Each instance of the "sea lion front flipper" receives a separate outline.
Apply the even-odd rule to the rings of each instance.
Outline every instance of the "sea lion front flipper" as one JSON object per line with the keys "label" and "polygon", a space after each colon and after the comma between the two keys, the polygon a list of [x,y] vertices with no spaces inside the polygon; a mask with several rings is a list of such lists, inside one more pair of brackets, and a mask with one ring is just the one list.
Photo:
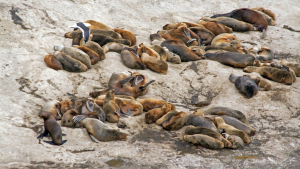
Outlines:
{"label": "sea lion front flipper", "polygon": [[86,102],[86,106],[89,111],[93,112],[94,110],[94,102],[91,100],[87,100]]}
{"label": "sea lion front flipper", "polygon": [[37,138],[38,139],[45,137],[48,137],[46,136],[50,133],[47,131],[43,132],[45,133],[40,134]]}
{"label": "sea lion front flipper", "polygon": [[184,28],[183,31],[186,36],[190,38],[191,38],[191,35],[188,29],[186,28]]}
{"label": "sea lion front flipper", "polygon": [[[53,143],[55,142],[51,141],[48,141],[42,140],[45,142],[52,145],[58,145]],[[67,142],[67,140],[63,140],[61,145],[62,145]]]}
{"label": "sea lion front flipper", "polygon": [[91,138],[94,142],[99,143],[101,142],[97,139],[91,134],[90,135]]}
{"label": "sea lion front flipper", "polygon": [[66,136],[66,134],[62,133],[62,136]]}
{"label": "sea lion front flipper", "polygon": [[133,116],[133,114],[130,109],[126,106],[127,110],[127,113],[126,113],[121,110],[121,113],[125,115]]}
{"label": "sea lion front flipper", "polygon": [[187,45],[188,44],[194,41],[197,41],[197,39],[189,39],[191,40],[187,41]]}
{"label": "sea lion front flipper", "polygon": [[78,115],[73,117],[73,122],[76,123],[77,123],[86,118],[86,116],[82,115]]}
{"label": "sea lion front flipper", "polygon": [[60,117],[62,117],[61,112],[60,114],[60,109],[58,108],[56,108],[57,115]]}
{"label": "sea lion front flipper", "polygon": [[122,87],[131,80],[134,79],[134,76],[129,76],[131,77],[128,77],[124,79],[120,80],[121,85]]}

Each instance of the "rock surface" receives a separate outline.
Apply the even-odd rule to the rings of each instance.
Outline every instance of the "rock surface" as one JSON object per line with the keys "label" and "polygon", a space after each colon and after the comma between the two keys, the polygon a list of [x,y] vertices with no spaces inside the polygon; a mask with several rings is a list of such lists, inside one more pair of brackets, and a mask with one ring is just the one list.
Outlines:
{"label": "rock surface", "polygon": [[[212,99],[212,103],[207,108],[214,106],[226,106],[242,111],[247,117],[251,126],[257,130],[257,134],[251,138],[252,143],[239,150],[215,150],[201,149],[183,141],[183,129],[176,131],[166,131],[154,124],[147,125],[144,121],[144,115],[123,119],[128,127],[120,129],[129,133],[127,141],[119,141],[95,143],[91,141],[85,129],[75,129],[62,127],[63,133],[68,135],[63,137],[69,141],[62,146],[54,146],[41,142],[35,138],[43,131],[43,121],[37,115],[45,101],[56,99],[68,99],[67,93],[72,93],[79,97],[87,97],[90,91],[107,87],[108,80],[113,72],[121,72],[130,70],[123,65],[119,54],[111,52],[106,54],[106,59],[98,63],[86,72],[82,73],[71,73],[64,71],[56,71],[47,67],[43,60],[45,55],[54,53],[53,45],[71,46],[71,39],[65,39],[63,34],[71,30],[67,27],[77,22],[92,19],[103,23],[113,28],[122,28],[130,30],[136,34],[138,44],[144,42],[150,43],[149,35],[161,29],[164,24],[181,21],[196,22],[202,17],[220,13],[229,12],[234,9],[245,7],[263,7],[271,10],[275,13],[277,18],[275,26],[269,26],[267,39],[260,39],[260,32],[235,33],[238,39],[269,47],[274,51],[277,59],[287,58],[288,60],[300,62],[299,50],[300,38],[300,33],[283,29],[283,25],[287,25],[295,29],[300,30],[299,18],[300,14],[300,0],[268,1],[234,1],[230,0],[212,1],[187,0],[183,1],[164,0],[158,1],[150,0],[97,0],[93,1],[75,0],[45,0],[41,1],[31,0],[1,0],[0,5],[0,49],[1,53],[0,64],[0,111],[1,115],[0,124],[0,168],[47,168],[51,167],[104,168],[112,167],[131,168],[300,168],[300,139],[299,135],[300,113],[300,78],[290,86],[272,82],[273,90],[265,92],[260,92],[253,98],[247,99],[240,95],[228,78],[231,73],[243,75],[242,69],[237,69],[222,65],[216,61],[203,60],[178,64],[169,64],[169,70],[167,75],[161,75],[149,70],[140,70],[147,78],[157,80],[151,86],[148,94],[142,97],[153,97],[166,100],[175,104],[179,110],[190,112],[191,106],[185,106],[188,103]],[[118,124],[107,124],[116,129]]]}

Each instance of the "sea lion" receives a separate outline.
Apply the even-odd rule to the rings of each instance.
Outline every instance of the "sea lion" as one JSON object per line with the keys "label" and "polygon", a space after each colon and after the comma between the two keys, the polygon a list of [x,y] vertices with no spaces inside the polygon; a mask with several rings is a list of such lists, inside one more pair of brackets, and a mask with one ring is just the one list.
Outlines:
{"label": "sea lion", "polygon": [[208,109],[203,112],[204,115],[216,115],[221,116],[226,115],[232,117],[233,117],[239,120],[247,125],[249,125],[249,123],[245,115],[240,111],[236,110],[226,107],[213,107],[209,109]]}
{"label": "sea lion", "polygon": [[258,9],[261,9],[259,8],[249,8],[252,10],[256,11],[262,15],[265,19],[267,21],[268,25],[275,26],[275,20],[270,16],[264,12]]}
{"label": "sea lion", "polygon": [[157,52],[157,53],[160,57],[160,61],[161,60],[166,62],[167,60],[168,55],[167,57],[167,51],[165,50],[166,49],[158,45],[150,45],[146,43],[143,43],[143,45]]}
{"label": "sea lion", "polygon": [[98,63],[98,62],[100,58],[98,54],[94,51],[93,50],[88,48],[84,46],[72,46],[83,51],[84,52],[90,57],[91,63],[93,65],[97,63]]}
{"label": "sea lion", "polygon": [[134,33],[128,30],[120,29],[117,28],[113,29],[113,30],[121,35],[123,39],[126,39],[130,41],[130,43],[131,41],[130,46],[134,46],[135,45],[137,40],[136,41],[136,37]]}
{"label": "sea lion", "polygon": [[208,119],[200,116],[199,115],[191,114],[186,118],[186,125],[192,125],[196,127],[205,127],[214,131],[217,131],[217,129],[214,123]]}
{"label": "sea lion", "polygon": [[164,41],[161,45],[161,47],[165,47],[170,51],[180,56],[182,62],[186,62],[191,61],[201,60],[201,58],[195,54],[187,47],[181,44],[177,41],[171,40],[167,40],[169,41]]}
{"label": "sea lion", "polygon": [[122,98],[115,98],[115,102],[120,108],[121,112],[125,113],[126,115],[135,116],[139,115],[143,113],[143,106],[138,102],[134,99]]}
{"label": "sea lion", "polygon": [[[102,95],[98,96],[98,97],[94,99],[95,104],[96,104],[102,108],[103,108],[104,103],[106,96],[107,95]],[[115,95],[115,97],[114,101],[117,102],[115,101],[119,98],[123,98],[133,100],[134,100],[136,99],[131,96],[123,95]]]}
{"label": "sea lion", "polygon": [[207,21],[209,22],[203,21],[201,20],[199,23],[204,26],[204,27],[210,31],[216,36],[223,33],[231,33],[232,31],[232,29],[224,25],[217,22],[211,21]]}
{"label": "sea lion", "polygon": [[275,21],[276,19],[275,14],[270,10],[266,9],[262,7],[258,7],[254,8],[250,8],[250,9],[263,12],[264,13],[269,16]]}
{"label": "sea lion", "polygon": [[134,69],[146,69],[147,67],[143,62],[142,64],[141,58],[140,60],[138,53],[137,55],[137,50],[134,48],[125,47],[122,51],[121,53],[121,57],[123,64],[129,68]]}
{"label": "sea lion", "polygon": [[235,46],[232,45],[235,45],[230,42],[237,40],[236,36],[232,34],[227,33],[223,33],[218,35],[212,40],[211,45],[211,46],[218,47],[233,47],[231,46],[238,48],[239,46],[240,48],[241,44],[235,43],[237,45]]}
{"label": "sea lion", "polygon": [[135,100],[138,101],[141,105],[142,103],[144,111],[148,111],[147,112],[151,110],[152,109],[161,107],[165,104],[167,104],[165,103],[171,104],[172,110],[176,110],[176,108],[173,104],[163,100],[153,98],[149,98],[141,99],[140,100],[139,98]]}
{"label": "sea lion", "polygon": [[90,118],[86,118],[81,116],[78,116],[74,117],[74,122],[82,124],[90,135],[91,139],[96,142],[103,141],[109,141],[120,140],[125,141],[127,138],[128,134],[122,132],[118,130],[114,129],[111,128],[102,122],[96,119]]}
{"label": "sea lion", "polygon": [[141,57],[141,59],[142,63],[146,65],[147,67],[148,68],[153,71],[163,74],[167,74],[168,68],[168,64],[166,62],[156,58],[150,56],[146,53],[143,53]]}
{"label": "sea lion", "polygon": [[92,20],[88,20],[84,21],[84,23],[88,23],[92,26],[89,26],[90,29],[96,29],[107,30],[112,31],[112,29],[106,25],[96,21]]}
{"label": "sea lion", "polygon": [[107,92],[105,100],[103,105],[103,109],[106,115],[107,122],[108,121],[112,123],[115,123],[119,121],[119,117],[121,116],[120,111],[120,109],[118,105],[114,102],[114,98],[115,92],[114,90],[111,90]]}
{"label": "sea lion", "polygon": [[146,53],[150,56],[156,58],[160,60],[160,55],[154,50],[147,46],[149,45],[142,43],[140,44],[139,45],[139,49],[138,47],[137,52],[139,56],[140,58],[144,52],[145,53]]}
{"label": "sea lion", "polygon": [[163,34],[161,36],[167,40],[177,40],[181,41],[187,46],[196,46],[200,45],[200,40],[199,36],[195,34],[195,33],[185,26],[179,26],[178,28],[169,30],[167,31]]}
{"label": "sea lion", "polygon": [[[90,32],[90,34],[95,34],[95,39],[99,39],[98,34],[99,36],[101,35],[108,36],[114,39],[122,39],[121,35],[120,34],[113,31],[102,30],[98,29],[91,29]],[[77,31],[72,31],[65,34],[65,35],[66,38],[70,38],[74,39],[72,41],[72,45],[78,45],[80,44],[80,40],[83,38],[81,30],[75,30]],[[93,38],[90,39],[93,40]]]}
{"label": "sea lion", "polygon": [[129,46],[122,44],[114,42],[110,42],[108,43],[102,47],[104,52],[104,53],[109,52],[116,52],[121,53],[121,52],[125,47],[129,47]]}
{"label": "sea lion", "polygon": [[108,36],[103,35],[99,34],[93,33],[94,37],[93,35],[92,41],[93,41],[99,44],[101,47],[107,44],[107,43],[114,42],[130,46],[130,42],[131,44],[130,40],[124,39],[115,39]]}
{"label": "sea lion", "polygon": [[230,135],[235,135],[240,137],[246,144],[250,144],[251,142],[251,141],[247,134],[244,132],[240,130],[239,130],[232,126],[225,123],[225,121],[220,117],[215,117],[215,120],[217,124],[218,129],[222,129],[225,130],[226,133]]}
{"label": "sea lion", "polygon": [[90,57],[84,52],[79,49],[72,47],[61,46],[57,45],[58,46],[54,46],[54,50],[57,51],[59,51],[65,53],[69,55],[73,58],[81,62],[87,66],[88,68],[92,68],[91,63]]}
{"label": "sea lion", "polygon": [[156,122],[156,120],[157,120],[167,113],[172,110],[172,104],[168,103],[166,103],[160,108],[155,108],[148,111],[145,115],[145,121],[148,125],[149,124]]}
{"label": "sea lion", "polygon": [[281,70],[276,68],[270,67],[262,67],[248,66],[242,70],[245,72],[252,73],[252,72],[256,72],[260,74],[261,76],[274,81],[282,83],[289,85],[291,85],[293,83],[294,79],[292,74],[290,73],[292,72]]}
{"label": "sea lion", "polygon": [[240,32],[253,31],[254,29],[253,25],[250,24],[242,21],[240,21],[236,19],[228,17],[220,17],[214,18],[204,17],[200,19],[199,22],[202,20],[207,22],[210,21],[216,22],[224,25],[230,28],[234,31]]}
{"label": "sea lion", "polygon": [[44,120],[44,133],[41,134],[36,138],[39,139],[48,135],[49,133],[52,139],[52,142],[47,141],[43,141],[50,144],[61,145],[68,141],[66,140],[62,140],[62,131],[60,126],[56,121],[54,117],[52,116],[50,112],[43,111],[39,113],[39,117],[43,118]]}
{"label": "sea lion", "polygon": [[105,59],[105,55],[104,51],[101,46],[97,43],[91,40],[94,36],[92,33],[89,37],[89,39],[87,43],[84,43],[83,39],[81,39],[80,44],[80,46],[83,46],[88,48],[92,50],[97,53],[99,57],[99,61],[100,61]]}
{"label": "sea lion", "polygon": [[262,78],[260,74],[256,72],[251,72],[253,73],[242,75],[248,77],[254,80],[257,80],[255,79],[260,78],[260,82],[258,86],[259,86],[259,90],[263,91],[267,91],[272,90],[272,85],[270,81],[264,78]]}
{"label": "sea lion", "polygon": [[266,31],[268,27],[268,24],[266,20],[259,12],[246,8],[241,8],[232,11],[228,13],[222,14],[217,14],[211,17],[211,18],[222,17],[220,16],[229,17],[242,21],[247,22],[256,26],[258,31],[263,32],[262,38],[264,38],[266,35]]}
{"label": "sea lion", "polygon": [[55,54],[56,59],[63,65],[64,70],[71,72],[83,72],[87,71],[88,67],[86,65],[79,61],[73,58],[69,55],[63,52],[56,51]]}
{"label": "sea lion", "polygon": [[184,141],[189,142],[190,142],[197,145],[198,144],[206,148],[210,149],[219,150],[217,149],[222,149],[224,148],[224,144],[222,142],[215,138],[202,134],[196,134],[192,135],[185,135],[184,137]]}
{"label": "sea lion", "polygon": [[83,115],[90,118],[95,118],[104,122],[105,122],[106,118],[106,116],[104,112],[101,107],[100,107],[96,104],[95,104],[94,100],[88,99],[80,99],[75,102],[75,107],[78,111],[80,115]]}
{"label": "sea lion", "polygon": [[75,104],[70,100],[63,100],[65,101],[61,101],[60,104],[61,104],[60,111],[63,117],[64,113],[65,113],[69,110],[73,109],[74,107],[75,109]]}
{"label": "sea lion", "polygon": [[163,128],[163,129],[168,130],[177,130],[184,126],[186,121],[186,119],[189,114],[189,113],[181,111],[179,112],[174,113],[174,110],[173,110],[171,111],[170,111],[166,114],[156,121],[156,124],[161,124]]}
{"label": "sea lion", "polygon": [[223,115],[224,116],[220,116],[225,122],[225,123],[234,127],[240,130],[245,132],[247,134],[251,136],[254,136],[256,132],[256,130],[249,126],[243,123],[235,118],[229,116]]}
{"label": "sea lion", "polygon": [[181,59],[179,55],[178,57],[178,55],[174,53],[169,51],[166,47],[163,47],[165,50],[167,54],[167,60],[165,61],[170,62],[176,64],[180,64],[181,63]]}
{"label": "sea lion", "polygon": [[[108,87],[112,87],[114,84],[123,79],[127,78],[132,75],[132,73],[128,71],[124,72],[118,73],[113,73],[110,78],[108,83]],[[129,81],[128,84],[126,85],[129,85]]]}
{"label": "sea lion", "polygon": [[204,47],[198,46],[189,46],[190,50],[200,57],[202,58],[204,56],[205,52],[206,51],[202,48]]}
{"label": "sea lion", "polygon": [[252,66],[255,59],[256,58],[252,55],[248,54],[244,54],[233,52],[223,52],[219,53],[217,52],[215,53],[205,53],[204,57],[207,59],[217,61],[225,65],[226,65],[238,68],[243,68],[248,66]]}
{"label": "sea lion", "polygon": [[181,22],[174,24],[175,23],[170,23],[163,26],[163,30],[177,29],[179,26],[185,26],[189,28],[190,27],[200,27],[204,28],[204,26],[199,24],[187,22]]}
{"label": "sea lion", "polygon": [[298,63],[293,62],[289,62],[285,59],[282,59],[280,63],[288,67],[294,71],[297,77],[300,77],[300,64]]}
{"label": "sea lion", "polygon": [[215,36],[214,33],[213,33],[207,29],[203,27],[204,28],[200,27],[189,27],[189,29],[195,33],[195,34],[199,36],[200,40],[200,43],[204,45],[210,45],[212,40],[213,40]]}
{"label": "sea lion", "polygon": [[78,115],[80,115],[78,111],[76,110],[78,109],[71,109],[67,111],[67,113],[66,111],[62,117],[61,121],[61,125],[66,127],[77,128],[81,128],[82,126],[82,125],[78,123],[74,123],[73,120],[74,117]]}
{"label": "sea lion", "polygon": [[51,101],[46,102],[43,106],[41,111],[44,112],[50,112],[53,117],[57,120],[60,120],[62,116],[60,110],[61,105],[59,101],[55,100],[51,100]]}
{"label": "sea lion", "polygon": [[185,128],[185,135],[188,135],[201,134],[209,136],[219,140],[220,141],[224,144],[224,147],[230,148],[232,147],[231,143],[227,140],[219,133],[215,131],[205,127],[195,127],[191,125],[190,125]]}
{"label": "sea lion", "polygon": [[226,139],[230,142],[232,146],[231,148],[234,149],[240,149],[244,147],[244,142],[239,136],[231,135],[230,135],[226,133],[222,133]]}
{"label": "sea lion", "polygon": [[293,77],[293,82],[297,81],[296,80],[296,76],[295,72],[291,69],[289,67],[277,62],[273,62],[269,64],[271,65],[269,66],[277,68],[281,70],[287,71],[291,73]]}
{"label": "sea lion", "polygon": [[272,61],[274,57],[274,53],[273,52],[270,48],[266,47],[260,47],[262,48],[258,51],[256,56],[255,57],[257,60],[262,61]]}
{"label": "sea lion", "polygon": [[63,70],[63,65],[56,59],[54,55],[46,55],[44,59],[44,61],[47,65],[49,67],[55,70]]}
{"label": "sea lion", "polygon": [[260,81],[260,79],[255,79],[257,80],[256,82],[252,79],[248,77],[244,76],[239,76],[231,74],[229,77],[229,80],[233,83],[234,83],[236,87],[243,96],[249,99],[250,98],[251,98],[258,93],[258,85]]}
{"label": "sea lion", "polygon": [[150,40],[152,41],[156,40],[158,41],[162,41],[166,40],[157,33],[153,34],[150,34]]}

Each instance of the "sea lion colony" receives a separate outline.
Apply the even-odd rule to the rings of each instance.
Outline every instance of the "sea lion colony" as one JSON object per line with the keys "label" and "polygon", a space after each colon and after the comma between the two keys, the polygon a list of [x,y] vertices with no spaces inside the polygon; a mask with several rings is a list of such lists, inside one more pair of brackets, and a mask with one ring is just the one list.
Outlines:
{"label": "sea lion colony", "polygon": [[[235,31],[243,32],[250,31],[258,31],[263,32],[262,38],[266,37],[267,26],[275,24],[275,15],[272,11],[261,8],[241,8],[225,14],[218,14],[209,18],[205,17],[200,19],[198,23],[183,22],[166,24],[161,31],[150,35],[151,44],[142,43],[135,46],[136,40],[134,33],[128,30],[110,28],[104,24],[90,20],[85,21],[89,25],[91,36],[84,42],[81,30],[75,30],[65,34],[65,38],[72,38],[72,47],[60,46],[54,46],[56,53],[45,56],[44,60],[49,67],[56,70],[64,70],[72,72],[84,72],[105,58],[105,52],[119,52],[124,65],[132,69],[147,69],[163,74],[167,74],[168,68],[168,62],[178,64],[182,62],[195,61],[202,59],[214,60],[226,65],[238,68],[244,68],[244,71],[250,73],[243,76],[230,75],[229,80],[234,83],[239,92],[246,98],[252,98],[259,90],[264,91],[272,90],[272,84],[262,77],[278,82],[291,85],[299,74],[298,63],[290,63],[284,60],[279,63],[273,60],[274,55],[272,50],[267,47],[259,47],[248,48],[231,33]],[[184,136],[182,140],[208,148],[213,149],[231,148],[235,149],[244,147],[244,143],[251,144],[250,136],[255,134],[256,130],[249,126],[248,120],[241,111],[225,107],[214,107],[207,110],[199,109],[192,114],[182,111],[178,112],[173,104],[160,99],[150,98],[143,99],[137,98],[147,93],[153,80],[148,81],[145,76],[137,72],[127,72],[113,73],[108,82],[108,88],[101,91],[90,91],[89,96],[93,98],[74,98],[62,101],[50,101],[45,104],[40,115],[45,121],[45,132],[38,139],[50,133],[58,133],[59,138],[52,137],[53,144],[60,145],[64,143],[59,125],[52,121],[61,120],[61,126],[72,127],[85,127],[92,138],[95,142],[103,141],[126,140],[128,134],[121,131],[108,127],[104,122],[118,123],[121,118],[140,115],[145,111],[145,123],[149,124],[154,123],[166,130],[177,130],[186,125]],[[121,128],[125,126],[117,124]],[[207,106],[209,102],[202,105]]]}

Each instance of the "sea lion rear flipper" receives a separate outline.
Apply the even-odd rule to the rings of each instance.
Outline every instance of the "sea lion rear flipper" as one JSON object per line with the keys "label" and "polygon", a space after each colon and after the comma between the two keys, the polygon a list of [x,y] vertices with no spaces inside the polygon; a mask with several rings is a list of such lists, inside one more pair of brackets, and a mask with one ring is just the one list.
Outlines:
{"label": "sea lion rear flipper", "polygon": [[156,81],[154,80],[152,80],[146,84],[145,85],[140,87],[140,89],[141,91],[146,89],[148,85],[149,85],[154,82]]}
{"label": "sea lion rear flipper", "polygon": [[99,143],[101,142],[97,139],[91,134],[90,135],[91,138],[94,142]]}
{"label": "sea lion rear flipper", "polygon": [[126,115],[133,116],[133,114],[130,109],[126,106],[127,110],[127,113],[126,113],[122,111],[121,112]]}
{"label": "sea lion rear flipper", "polygon": [[131,77],[128,77],[124,79],[120,80],[121,85],[122,87],[131,80],[134,79],[134,76],[129,76]]}
{"label": "sea lion rear flipper", "polygon": [[62,145],[67,142],[67,140],[63,140],[61,145]]}
{"label": "sea lion rear flipper", "polygon": [[94,102],[91,100],[87,100],[86,102],[86,106],[89,111],[93,112],[94,110]]}
{"label": "sea lion rear flipper", "polygon": [[66,134],[62,133],[62,136],[66,136]]}
{"label": "sea lion rear flipper", "polygon": [[37,138],[38,139],[45,137],[50,133],[47,131],[43,132],[45,133],[40,134]]}
{"label": "sea lion rear flipper", "polygon": [[190,39],[191,37],[191,35],[188,29],[186,28],[183,29],[185,35],[189,37]]}
{"label": "sea lion rear flipper", "polygon": [[[56,144],[52,141],[48,141],[42,140],[45,142],[52,145],[58,145]],[[67,140],[63,140],[61,145],[62,145],[67,142]]]}
{"label": "sea lion rear flipper", "polygon": [[135,81],[135,85],[139,84],[140,82],[144,80],[143,76],[141,75],[137,75]]}
{"label": "sea lion rear flipper", "polygon": [[60,114],[60,109],[58,108],[56,108],[57,115],[60,117],[62,117],[61,112]]}
{"label": "sea lion rear flipper", "polygon": [[86,118],[86,116],[82,115],[78,115],[73,117],[73,122],[76,123],[77,123]]}

